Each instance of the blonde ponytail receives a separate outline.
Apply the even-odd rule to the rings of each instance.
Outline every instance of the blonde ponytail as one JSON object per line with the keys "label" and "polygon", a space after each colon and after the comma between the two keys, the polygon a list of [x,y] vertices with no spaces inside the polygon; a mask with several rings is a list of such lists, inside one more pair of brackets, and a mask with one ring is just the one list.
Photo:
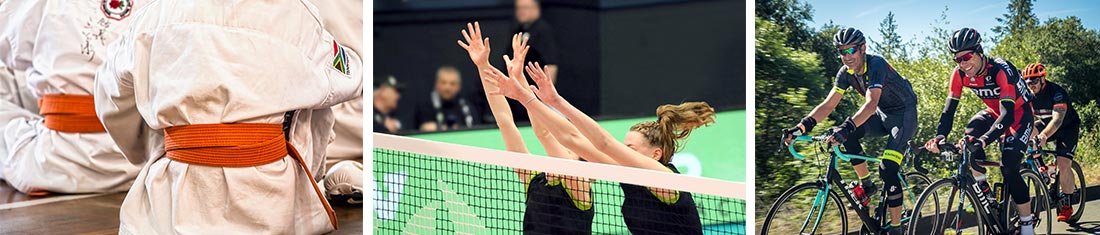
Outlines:
{"label": "blonde ponytail", "polygon": [[670,161],[673,154],[679,151],[682,146],[681,140],[685,139],[694,129],[714,123],[715,114],[714,109],[705,102],[686,102],[679,105],[663,105],[657,108],[658,121],[648,121],[639,123],[631,127],[630,131],[640,132],[647,139],[651,145],[658,147],[662,149],[661,163],[666,164]]}

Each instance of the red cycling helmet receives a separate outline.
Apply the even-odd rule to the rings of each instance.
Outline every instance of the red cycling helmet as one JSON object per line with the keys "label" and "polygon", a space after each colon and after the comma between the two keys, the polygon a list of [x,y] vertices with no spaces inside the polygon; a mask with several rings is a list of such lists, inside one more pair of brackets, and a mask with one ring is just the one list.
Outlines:
{"label": "red cycling helmet", "polygon": [[1045,83],[1045,79],[1047,74],[1044,65],[1040,63],[1033,63],[1026,66],[1026,68],[1022,71],[1022,75],[1025,80],[1031,80],[1028,78],[1036,78],[1036,77],[1040,78],[1042,83]]}

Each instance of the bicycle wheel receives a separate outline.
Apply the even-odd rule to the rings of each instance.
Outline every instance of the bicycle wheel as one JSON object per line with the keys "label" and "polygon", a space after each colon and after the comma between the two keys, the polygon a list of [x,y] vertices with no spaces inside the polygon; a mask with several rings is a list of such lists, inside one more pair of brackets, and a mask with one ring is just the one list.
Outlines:
{"label": "bicycle wheel", "polygon": [[902,206],[903,210],[902,223],[903,225],[907,224],[912,214],[920,194],[932,184],[932,181],[922,173],[916,172],[905,173],[904,182],[905,182],[903,194],[903,204]]}
{"label": "bicycle wheel", "polygon": [[847,234],[847,221],[846,210],[839,196],[834,192],[825,190],[824,186],[818,182],[811,182],[797,185],[785,191],[771,207],[760,230],[762,235],[773,234]]}
{"label": "bicycle wheel", "polygon": [[[1043,183],[1039,176],[1029,169],[1021,170],[1021,176],[1023,177],[1028,188],[1028,192],[1031,199],[1031,209],[1033,216],[1035,234],[1051,234],[1052,228],[1054,210],[1051,206],[1050,198],[1047,194],[1047,187]],[[1011,194],[1006,192],[1005,195],[1007,195],[1004,205],[1004,209],[1007,213],[1007,218],[1011,221],[1007,225],[1014,226],[1019,220],[1017,208],[1011,199]]]}
{"label": "bicycle wheel", "polygon": [[973,195],[967,194],[959,188],[954,178],[948,178],[934,182],[920,194],[912,211],[911,219],[908,224],[908,234],[950,234],[954,235],[969,234],[987,234],[986,226],[987,222],[982,220],[976,213],[975,207],[979,205]]}
{"label": "bicycle wheel", "polygon": [[[931,184],[931,180],[923,174],[918,172],[905,173],[902,178],[904,183],[902,195],[903,199],[901,221],[902,227],[908,223],[909,217],[912,213],[912,209],[916,202],[921,192]],[[874,217],[879,220],[879,227],[884,228],[891,223],[889,215],[885,210],[885,203],[881,201],[885,198],[879,198],[878,200],[874,200],[872,204],[879,206],[874,209]],[[867,227],[863,226],[860,231],[860,234],[868,234],[870,233]]]}

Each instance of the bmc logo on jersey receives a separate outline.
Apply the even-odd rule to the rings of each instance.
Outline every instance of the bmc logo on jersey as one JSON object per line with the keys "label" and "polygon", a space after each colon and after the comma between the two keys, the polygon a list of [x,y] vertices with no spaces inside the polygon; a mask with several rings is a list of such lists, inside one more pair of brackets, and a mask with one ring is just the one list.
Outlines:
{"label": "bmc logo on jersey", "polygon": [[1017,91],[1020,95],[1022,99],[1026,102],[1031,100],[1035,96],[1031,92],[1027,87],[1025,81],[1022,79],[1018,79],[1016,84],[1015,84]]}
{"label": "bmc logo on jersey", "polygon": [[132,0],[103,0],[102,3],[101,8],[106,17],[116,20],[121,20],[129,16],[132,10],[133,6]]}
{"label": "bmc logo on jersey", "polygon": [[1001,91],[1001,87],[991,88],[993,89],[986,88],[972,89],[975,94],[980,98],[985,99],[989,99],[998,98]]}

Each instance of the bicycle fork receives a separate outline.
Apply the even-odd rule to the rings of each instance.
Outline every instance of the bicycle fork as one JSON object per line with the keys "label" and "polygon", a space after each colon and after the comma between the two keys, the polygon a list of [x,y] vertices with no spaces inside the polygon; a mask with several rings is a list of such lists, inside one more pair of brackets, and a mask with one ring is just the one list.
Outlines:
{"label": "bicycle fork", "polygon": [[818,191],[813,202],[811,212],[807,213],[807,217],[805,219],[800,231],[806,231],[807,226],[809,226],[810,221],[815,221],[811,230],[811,234],[815,233],[822,218],[827,205],[828,193],[830,190],[830,185],[827,181],[823,180],[819,180],[818,184],[823,186],[823,189]]}

